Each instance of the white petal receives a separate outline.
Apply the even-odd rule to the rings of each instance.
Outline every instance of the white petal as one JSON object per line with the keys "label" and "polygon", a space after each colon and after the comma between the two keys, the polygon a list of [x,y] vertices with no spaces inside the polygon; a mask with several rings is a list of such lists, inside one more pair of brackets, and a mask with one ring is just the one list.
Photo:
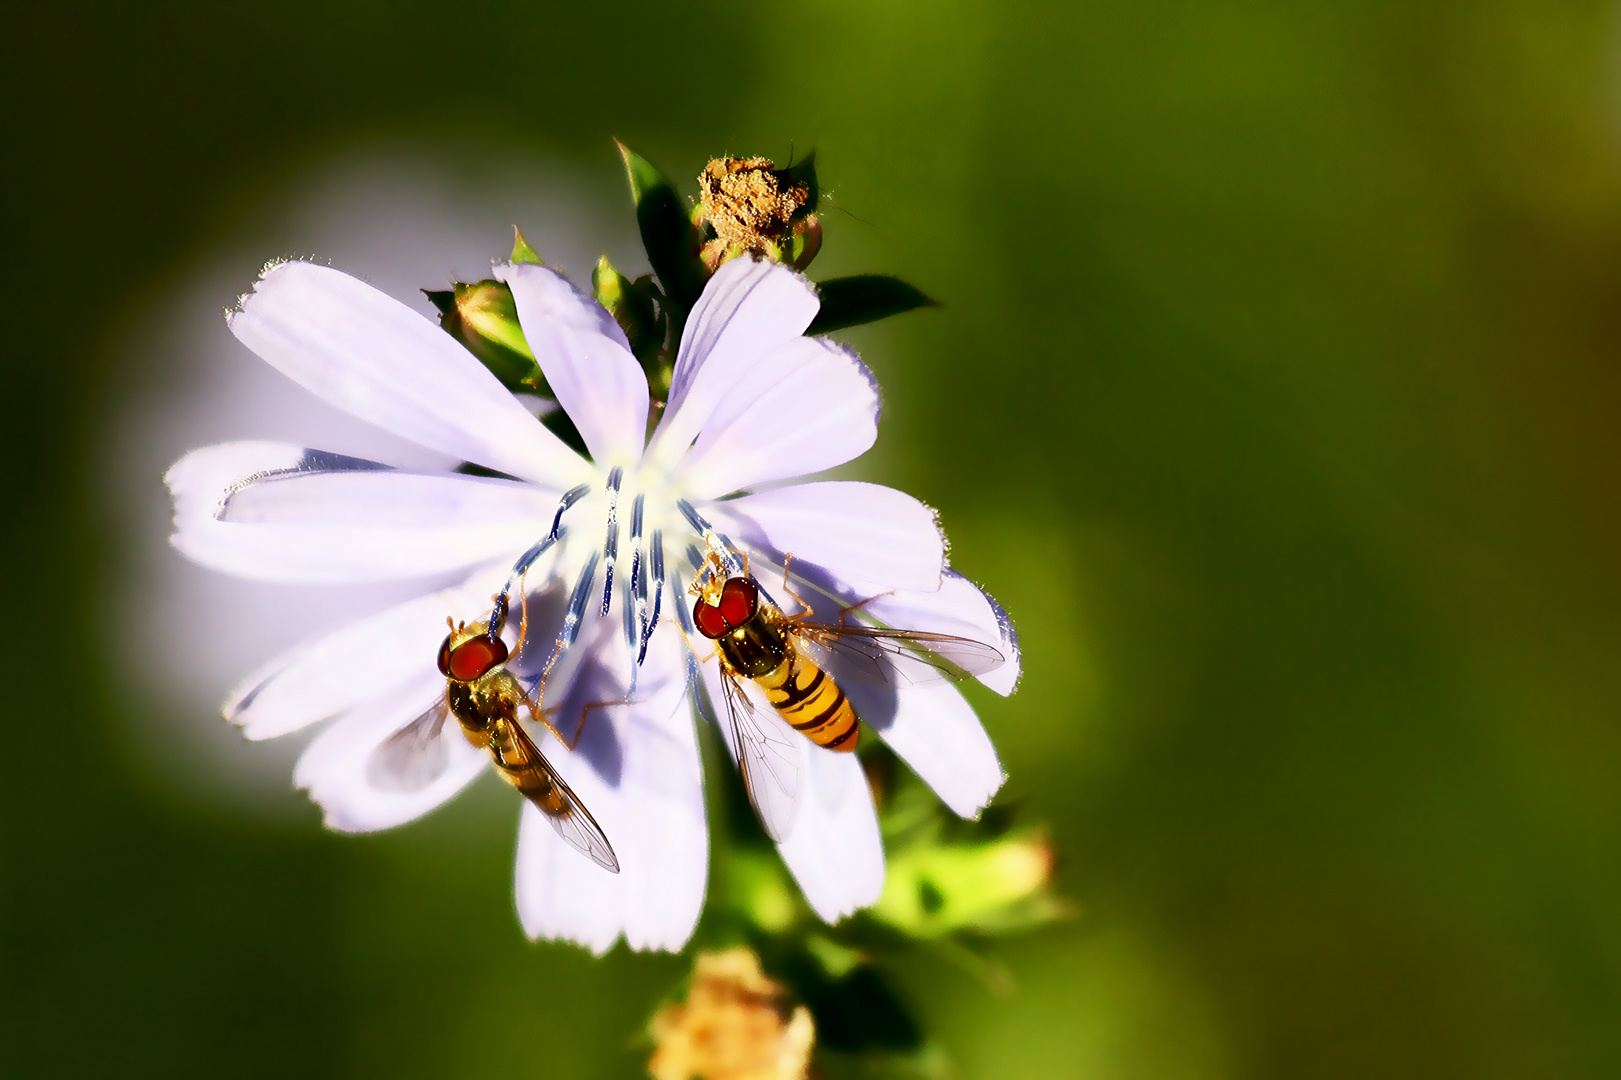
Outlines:
{"label": "white petal", "polygon": [[304,751],[295,768],[294,782],[324,809],[326,826],[342,832],[366,832],[394,827],[426,814],[457,794],[489,763],[488,752],[471,747],[453,720],[447,720],[444,736],[449,753],[449,766],[436,781],[419,791],[403,792],[379,789],[368,776],[368,765],[374,750],[444,694],[445,680],[432,670],[381,695],[335,721]]}
{"label": "white petal", "polygon": [[288,262],[269,268],[227,321],[236,337],[273,366],[328,403],[418,444],[562,491],[588,477],[590,467],[525,409],[478,360],[428,319],[371,286],[331,268],[304,262]]}
{"label": "white petal", "polygon": [[883,688],[853,677],[839,680],[862,719],[873,726],[884,739],[954,812],[963,817],[975,817],[1006,780],[993,746],[971,706],[954,686],[944,681]]}
{"label": "white petal", "polygon": [[1007,658],[1004,663],[979,676],[980,682],[1002,696],[1009,696],[1016,688],[1021,672],[1021,661],[1017,636],[1010,619],[994,600],[956,572],[947,570],[939,589],[932,592],[901,591],[878,597],[862,607],[862,611],[889,627],[963,637],[995,647]]}
{"label": "white petal", "polygon": [[821,303],[811,282],[781,265],[740,257],[724,264],[706,285],[685,326],[673,374],[668,407],[655,439],[664,463],[672,463],[690,446],[720,401],[761,360],[802,335],[818,311]]}
{"label": "white petal", "polygon": [[847,592],[868,594],[894,589],[931,591],[939,588],[945,555],[944,543],[932,509],[901,491],[869,483],[833,481],[793,485],[711,505],[708,515],[723,526],[733,541],[747,543],[771,552],[778,564],[783,553],[792,554],[794,568],[809,563],[826,571]]}
{"label": "white petal", "polygon": [[568,280],[548,268],[531,264],[508,264],[495,268],[495,276],[511,287],[524,334],[558,400],[580,432],[594,461],[600,466],[634,465],[640,458],[645,437],[649,405],[649,390],[644,371],[631,353],[622,330],[606,310],[592,298],[582,295]]}
{"label": "white petal", "polygon": [[[699,755],[679,656],[680,640],[667,633],[654,637],[632,703],[592,709],[576,751],[569,751],[548,733],[536,742],[605,831],[620,863],[620,874],[610,874],[561,840],[537,809],[526,805],[520,830],[516,875],[516,900],[522,924],[530,937],[573,940],[600,954],[608,949],[622,932],[631,948],[677,950],[688,941],[701,911],[707,874],[708,852]],[[624,698],[630,661],[615,617],[596,619],[576,648],[589,650],[570,688],[562,695],[561,729],[570,734],[585,703]]]}
{"label": "white petal", "polygon": [[[717,497],[747,486],[818,472],[846,462],[867,450],[876,439],[879,404],[877,386],[869,371],[853,353],[824,338],[803,339],[762,360],[759,369],[737,392],[741,401],[770,373],[774,376],[767,389],[737,411],[716,409],[717,422],[707,424],[678,470],[687,489],[702,497]],[[792,363],[778,366],[776,359],[791,356]]]}
{"label": "white petal", "polygon": [[801,778],[800,802],[792,833],[777,847],[813,910],[829,923],[875,902],[884,888],[885,864],[876,815],[866,777],[856,756],[809,745]]}
{"label": "white petal", "polygon": [[468,583],[411,600],[302,643],[259,669],[240,683],[224,706],[224,716],[239,725],[247,738],[257,740],[277,737],[340,713],[423,675],[438,679],[433,660],[446,632],[446,616],[470,622],[488,613],[491,592],[504,579],[505,567],[476,575]]}
{"label": "white petal", "polygon": [[279,443],[232,443],[193,451],[165,474],[176,502],[174,546],[193,560],[214,569],[254,579],[289,582],[347,582],[398,579],[445,572],[521,551],[549,529],[556,497],[530,484],[455,474],[410,473]]}

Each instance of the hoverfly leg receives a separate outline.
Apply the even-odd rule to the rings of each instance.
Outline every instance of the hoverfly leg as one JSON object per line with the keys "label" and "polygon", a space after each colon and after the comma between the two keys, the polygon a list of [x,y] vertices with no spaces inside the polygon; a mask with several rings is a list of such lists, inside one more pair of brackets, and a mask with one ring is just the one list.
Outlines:
{"label": "hoverfly leg", "polygon": [[[631,704],[628,697],[624,699],[591,702],[583,706],[579,722],[572,740],[567,740],[559,737],[559,741],[571,752],[575,750],[582,738],[588,720],[593,709],[606,709],[621,705]],[[554,735],[557,731],[552,727]]]}
{"label": "hoverfly leg", "polygon": [[548,709],[540,705],[546,672],[542,672],[534,697],[520,682],[518,689],[523,702],[533,719],[546,728],[558,742],[571,752],[576,749],[582,737],[592,709],[604,709],[632,703],[629,694],[625,698],[590,702],[583,707],[573,738],[566,737],[552,720],[561,708],[561,704]]}
{"label": "hoverfly leg", "polygon": [[521,654],[527,639],[527,590],[523,578],[520,578],[520,623],[517,642],[513,654],[513,660],[517,659]]}
{"label": "hoverfly leg", "polygon": [[[561,650],[554,650],[553,656],[543,670],[527,688],[520,679],[518,687],[520,696],[532,719],[544,726],[559,743],[572,750],[573,745],[552,722],[552,718],[561,708],[560,704],[549,709],[542,706],[546,680],[561,654]],[[575,740],[577,744],[579,734],[577,730]]]}
{"label": "hoverfly leg", "polygon": [[814,614],[813,607],[805,599],[792,589],[790,582],[790,573],[791,561],[793,556],[791,552],[785,552],[784,556],[783,579],[783,586],[784,592],[799,604],[802,610],[793,614],[784,614],[785,618],[791,622],[801,621],[810,617]]}
{"label": "hoverfly leg", "polygon": [[674,624],[687,648],[689,655],[699,663],[707,663],[719,655],[718,649],[711,649],[707,655],[699,656],[686,630],[680,621],[675,621]]}
{"label": "hoverfly leg", "polygon": [[543,709],[539,704],[539,693],[532,699],[528,691],[520,685],[520,695],[532,718],[546,728],[559,743],[572,749],[568,741],[557,727],[552,723],[551,718],[561,706],[556,706],[551,709]]}
{"label": "hoverfly leg", "polygon": [[847,625],[847,616],[852,613],[885,596],[894,595],[895,590],[890,590],[883,593],[875,594],[853,604],[847,605],[839,610],[839,624],[841,628]]}

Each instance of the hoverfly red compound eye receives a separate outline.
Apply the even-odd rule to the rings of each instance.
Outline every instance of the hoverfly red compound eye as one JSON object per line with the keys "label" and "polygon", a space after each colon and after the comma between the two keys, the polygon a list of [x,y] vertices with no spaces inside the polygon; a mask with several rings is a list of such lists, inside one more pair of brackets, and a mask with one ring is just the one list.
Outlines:
{"label": "hoverfly red compound eye", "polygon": [[757,589],[753,582],[745,578],[737,577],[728,580],[724,585],[718,606],[720,613],[729,627],[734,629],[744,624],[755,614],[758,602]]}
{"label": "hoverfly red compound eye", "polygon": [[437,665],[442,675],[449,675],[452,635],[447,635],[438,652],[437,659]]}
{"label": "hoverfly red compound eye", "polygon": [[448,677],[463,682],[471,682],[481,677],[493,668],[506,660],[508,653],[507,645],[497,637],[493,639],[482,633],[465,641],[450,652],[445,670]]}
{"label": "hoverfly red compound eye", "polygon": [[707,638],[716,639],[724,635],[728,628],[719,608],[709,604],[700,598],[695,603],[693,613],[695,623],[700,632]]}

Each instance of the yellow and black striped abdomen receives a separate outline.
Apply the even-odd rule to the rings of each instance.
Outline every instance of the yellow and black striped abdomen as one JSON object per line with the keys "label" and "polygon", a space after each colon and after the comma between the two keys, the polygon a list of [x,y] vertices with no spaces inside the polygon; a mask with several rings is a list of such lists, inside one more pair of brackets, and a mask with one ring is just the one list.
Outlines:
{"label": "yellow and black striped abdomen", "polygon": [[787,723],[820,745],[837,751],[854,751],[857,742],[858,718],[845,693],[828,674],[812,661],[794,651],[790,651],[788,657],[772,672],[756,680],[770,703]]}

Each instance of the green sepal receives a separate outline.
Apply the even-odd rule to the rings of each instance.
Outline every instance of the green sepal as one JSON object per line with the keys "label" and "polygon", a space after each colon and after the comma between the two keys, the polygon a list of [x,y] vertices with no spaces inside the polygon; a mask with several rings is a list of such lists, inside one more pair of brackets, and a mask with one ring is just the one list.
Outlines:
{"label": "green sepal", "polygon": [[672,185],[657,168],[623,144],[616,141],[624,162],[636,210],[638,226],[649,262],[668,301],[667,313],[673,330],[678,334],[687,314],[700,296],[709,275],[700,258],[701,238],[691,219],[691,212]]}
{"label": "green sepal", "polygon": [[815,257],[822,245],[822,229],[818,220],[811,215],[789,240],[783,248],[781,261],[787,263],[797,270],[803,271]]}
{"label": "green sepal", "polygon": [[422,290],[441,313],[440,326],[470,351],[511,391],[550,395],[550,390],[521,329],[511,291],[505,283],[487,279],[476,283],[455,282],[449,290]]}
{"label": "green sepal", "polygon": [[635,357],[646,368],[656,360],[665,340],[667,324],[660,303],[664,296],[648,274],[633,281],[618,272],[605,255],[600,257],[592,275],[593,290],[596,298],[613,317],[625,334]]}
{"label": "green sepal", "polygon": [[829,279],[816,284],[822,300],[820,310],[805,332],[811,336],[872,322],[921,307],[938,306],[936,302],[916,288],[897,278],[884,275],[856,275],[848,277]]}
{"label": "green sepal", "polygon": [[518,226],[514,225],[514,245],[508,261],[512,263],[521,263],[539,265],[544,265],[544,261],[537,252],[524,238]]}

